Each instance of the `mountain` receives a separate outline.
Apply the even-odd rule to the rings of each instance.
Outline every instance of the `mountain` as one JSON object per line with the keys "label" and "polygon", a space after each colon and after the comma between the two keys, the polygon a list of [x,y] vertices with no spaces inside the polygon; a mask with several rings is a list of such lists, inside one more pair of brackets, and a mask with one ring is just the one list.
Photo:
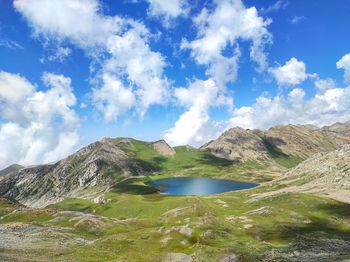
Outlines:
{"label": "mountain", "polygon": [[163,140],[160,140],[152,143],[154,150],[158,152],[160,154],[164,156],[174,156],[176,153],[176,151]]}
{"label": "mountain", "polygon": [[22,166],[17,164],[12,164],[14,165],[11,165],[4,169],[0,171],[0,176],[6,175],[13,172],[16,172],[21,169],[25,167]]}
{"label": "mountain", "polygon": [[201,147],[202,150],[210,150],[215,156],[237,161],[260,160],[276,160],[282,163],[280,160],[287,159],[293,159],[300,161],[318,152],[328,152],[336,149],[345,144],[350,143],[350,138],[327,130],[311,128],[303,126],[288,125],[272,127],[265,132],[257,130],[250,130],[239,128],[232,128],[222,134],[219,138],[208,143]]}
{"label": "mountain", "polygon": [[268,150],[264,141],[256,132],[242,128],[236,127],[237,128],[232,128],[226,131],[215,140],[211,141],[200,148],[200,149],[205,150],[209,150],[215,156],[235,161],[257,160],[258,159],[266,160],[269,159],[269,155]]}
{"label": "mountain", "polygon": [[339,122],[332,125],[323,127],[322,129],[328,131],[334,132],[342,135],[349,136],[350,136],[350,121],[343,123],[339,123]]}
{"label": "mountain", "polygon": [[291,125],[286,125],[282,126],[277,126],[270,129],[265,132],[265,139],[268,143],[274,147],[278,148],[283,154],[297,156],[304,158],[306,158],[316,153],[323,152],[328,152],[339,148],[340,146],[350,142],[350,137],[345,137],[341,135],[335,133],[320,129],[312,129],[299,126]]}
{"label": "mountain", "polygon": [[[5,175],[0,176],[0,195],[17,201],[22,204],[34,207],[41,207],[58,202],[66,198],[90,198],[119,187],[126,178],[162,173],[170,176],[203,174],[207,176],[234,177],[241,173],[248,180],[256,179],[260,181],[270,179],[266,174],[273,176],[279,176],[285,168],[292,168],[308,157],[319,152],[327,152],[337,149],[342,145],[350,142],[350,137],[342,136],[334,132],[319,129],[315,130],[305,127],[288,125],[274,127],[265,132],[257,130],[248,130],[240,128],[233,128],[223,133],[219,138],[208,143],[200,148],[200,150],[187,147],[177,147],[176,151],[163,140],[152,142],[144,142],[135,140],[131,138],[106,138],[83,148],[74,154],[56,163],[23,168],[15,165],[1,172]],[[142,190],[150,190],[150,188],[142,188]],[[139,184],[137,190],[141,190]],[[264,172],[265,176],[259,174]]]}
{"label": "mountain", "polygon": [[[135,140],[127,138],[114,139],[110,138],[106,138],[100,141],[83,148],[74,154],[54,164],[41,165],[28,168],[24,168],[0,177],[0,195],[6,197],[14,199],[23,204],[34,207],[40,207],[57,202],[67,197],[83,197],[95,193],[109,190],[117,182],[122,180],[127,177],[148,175],[156,171],[156,167],[146,163],[133,157],[131,153],[134,147]],[[145,143],[143,144],[150,149],[154,147],[165,152],[167,147],[164,143],[160,142],[155,143]]]}
{"label": "mountain", "polygon": [[281,177],[269,183],[269,187],[279,187],[279,189],[259,195],[262,197],[292,192],[317,193],[315,194],[324,195],[340,201],[350,203],[350,143],[337,150],[331,152],[315,154],[291,170],[287,172]]}

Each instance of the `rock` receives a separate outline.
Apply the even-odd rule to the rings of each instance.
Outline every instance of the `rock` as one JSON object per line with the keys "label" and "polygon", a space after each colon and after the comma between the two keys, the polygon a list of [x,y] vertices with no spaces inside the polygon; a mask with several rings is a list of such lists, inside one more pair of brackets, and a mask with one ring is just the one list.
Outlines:
{"label": "rock", "polygon": [[193,233],[193,229],[189,228],[189,226],[187,225],[185,226],[183,226],[179,228],[179,233],[187,237],[191,237],[192,233]]}
{"label": "rock", "polygon": [[155,150],[160,154],[167,157],[172,156],[176,154],[176,151],[163,140],[160,140],[152,143],[154,150]]}
{"label": "rock", "polygon": [[105,204],[107,202],[105,198],[101,195],[93,199],[93,202],[97,204]]}
{"label": "rock", "polygon": [[231,255],[223,257],[224,258],[220,259],[220,262],[239,262],[240,260],[238,256],[234,254],[231,254]]}
{"label": "rock", "polygon": [[267,207],[263,206],[265,207],[261,207],[257,209],[249,211],[248,211],[244,214],[251,215],[268,215],[272,214],[271,210]]}
{"label": "rock", "polygon": [[148,240],[150,237],[150,235],[148,234],[142,234],[141,237],[142,240]]}
{"label": "rock", "polygon": [[161,262],[193,262],[193,260],[191,256],[181,253],[167,253],[161,260]]}

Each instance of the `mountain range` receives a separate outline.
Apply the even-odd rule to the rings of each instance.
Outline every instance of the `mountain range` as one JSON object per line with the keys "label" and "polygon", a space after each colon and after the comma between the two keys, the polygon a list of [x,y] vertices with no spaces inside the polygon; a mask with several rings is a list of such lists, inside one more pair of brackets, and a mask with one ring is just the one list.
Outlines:
{"label": "mountain range", "polygon": [[[165,170],[160,163],[172,161],[176,151],[163,140],[152,142],[144,142],[135,140],[131,138],[105,138],[100,141],[91,144],[62,160],[52,164],[34,166],[26,168],[19,165],[13,165],[1,171],[0,184],[0,195],[17,201],[25,205],[35,207],[43,207],[61,201],[65,198],[74,197],[86,197],[110,190],[119,182],[134,176],[148,176]],[[280,171],[294,166],[316,153],[331,152],[350,142],[350,136],[346,136],[350,131],[350,122],[342,124],[338,123],[331,126],[320,128],[293,125],[277,126],[266,131],[243,129],[238,127],[227,130],[215,140],[209,142],[198,149],[186,147],[189,154],[196,154],[200,151],[211,154],[216,159],[203,159],[203,162],[215,161],[219,163],[222,159],[232,161],[232,165],[253,161],[258,164],[274,166]],[[142,154],[148,154],[148,160],[143,158]],[[183,169],[194,168],[191,166]]]}
{"label": "mountain range", "polygon": [[[139,141],[131,138],[104,138],[55,163],[26,167],[16,164],[0,171],[0,261],[49,261],[152,261],[169,262],[218,261],[222,262],[235,261],[289,261],[347,261],[350,257],[350,135],[350,126],[348,122],[320,128],[309,125],[292,125],[276,126],[265,131],[244,129],[237,127],[227,130],[216,139],[198,148],[187,146],[170,147],[164,140],[152,142]],[[260,185],[252,189],[205,196],[176,196],[159,194],[159,190],[150,184],[154,179],[192,176],[252,182]],[[199,187],[203,185],[196,184],[190,186]]]}

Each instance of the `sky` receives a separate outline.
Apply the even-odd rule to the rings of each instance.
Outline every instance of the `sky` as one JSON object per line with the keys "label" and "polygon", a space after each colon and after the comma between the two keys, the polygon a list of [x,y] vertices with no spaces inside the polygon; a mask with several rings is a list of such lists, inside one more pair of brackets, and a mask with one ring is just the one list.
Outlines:
{"label": "sky", "polygon": [[0,169],[14,163],[29,165],[53,162],[63,158],[85,145],[105,137],[130,137],[147,141],[164,139],[172,146],[189,144],[199,146],[216,137],[226,129],[238,126],[251,129],[264,129],[283,124],[309,124],[321,126],[350,120],[350,27],[348,23],[349,1],[305,0],[168,0],[0,0]]}

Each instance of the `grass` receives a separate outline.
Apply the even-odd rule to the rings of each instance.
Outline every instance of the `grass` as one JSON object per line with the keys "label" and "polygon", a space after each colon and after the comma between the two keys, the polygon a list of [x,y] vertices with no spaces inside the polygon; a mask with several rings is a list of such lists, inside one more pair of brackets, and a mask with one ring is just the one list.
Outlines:
{"label": "grass", "polygon": [[[119,182],[110,192],[104,194],[105,202],[98,204],[89,199],[80,199],[68,198],[43,210],[23,209],[13,212],[19,205],[0,199],[0,226],[18,222],[39,225],[44,229],[57,230],[65,241],[73,241],[66,247],[55,252],[56,242],[49,235],[45,237],[45,241],[52,244],[52,249],[44,251],[51,260],[68,261],[159,261],[165,253],[176,252],[192,255],[204,261],[218,261],[225,255],[236,254],[244,261],[264,261],[264,253],[273,250],[287,254],[294,251],[303,252],[312,244],[327,249],[331,256],[330,261],[350,258],[350,248],[341,255],[332,252],[332,248],[319,243],[320,239],[330,240],[335,239],[350,242],[350,205],[329,199],[308,194],[292,193],[256,200],[251,196],[255,193],[271,190],[266,185],[252,190],[233,192],[203,197],[187,196],[170,196],[157,194],[157,190],[146,183],[149,179],[174,176],[193,176],[216,177],[255,182],[269,181],[274,177],[269,172],[272,164],[261,161],[250,161],[240,164],[212,156],[209,152],[183,147],[175,147],[176,155],[169,157],[161,156],[153,149],[152,145],[131,139],[131,143],[120,141],[119,146],[143,165],[156,173],[152,176],[136,178],[121,181],[121,171],[117,168],[106,170],[105,175],[112,176]],[[288,157],[273,147],[269,147],[269,152],[277,163],[284,167],[294,166],[300,159]],[[96,215],[92,218],[75,219],[74,215],[64,215],[59,211],[78,211]],[[85,239],[91,241],[88,245],[76,243],[75,239]],[[24,250],[34,256],[38,250]],[[0,261],[2,252],[9,252],[6,248],[0,251]],[[186,228],[192,231],[186,235]]]}
{"label": "grass", "polygon": [[[276,165],[272,163],[268,163],[261,161],[248,161],[244,163],[238,163],[213,156],[210,152],[206,150],[190,149],[185,146],[174,147],[176,153],[174,156],[166,157],[159,154],[154,150],[152,144],[130,139],[130,142],[118,142],[118,146],[122,148],[126,153],[132,157],[148,170],[154,173],[150,178],[158,178],[178,176],[191,176],[210,177],[225,178],[234,180],[255,182],[259,183],[273,179],[273,175],[270,174],[271,164]],[[117,172],[115,176],[116,177],[120,176]]]}
{"label": "grass", "polygon": [[[124,186],[133,188],[130,192],[116,190],[105,194],[106,204],[97,204],[88,199],[68,199],[56,204],[45,210],[25,210],[8,214],[0,222],[5,224],[18,222],[35,224],[45,228],[59,227],[70,233],[63,236],[67,239],[84,238],[94,242],[89,245],[73,245],[58,253],[51,253],[47,255],[60,260],[91,261],[109,261],[113,260],[146,261],[158,261],[163,254],[170,252],[177,252],[195,255],[205,261],[218,261],[222,256],[234,253],[242,257],[244,261],[258,261],[265,252],[275,249],[287,252],[294,246],[301,246],[316,243],[320,239],[341,239],[345,241],[350,241],[350,205],[342,203],[329,199],[308,194],[291,193],[251,202],[251,194],[255,193],[257,189],[222,194],[204,197],[180,196],[172,196],[160,195],[141,188],[133,189],[135,185],[144,185],[144,177],[132,180]],[[53,222],[58,210],[69,210],[96,214],[103,222],[103,226],[99,227],[87,220],[77,226],[77,221],[69,217]],[[180,232],[181,227],[189,227],[193,231],[189,237]],[[0,210],[10,207],[14,204],[2,202]],[[269,212],[260,214],[256,210],[262,207]],[[50,237],[45,239],[50,242]]]}
{"label": "grass", "polygon": [[[51,207],[66,210],[76,210],[94,213],[106,217],[129,221],[126,226],[111,226],[104,229],[97,242],[92,246],[86,246],[80,247],[64,258],[75,259],[84,254],[82,261],[96,261],[99,257],[103,261],[123,258],[128,259],[132,258],[136,261],[158,261],[159,256],[167,252],[179,252],[199,255],[206,261],[216,261],[229,250],[244,257],[245,261],[256,261],[262,253],[273,248],[288,250],[289,246],[300,243],[304,238],[311,242],[316,241],[320,238],[327,239],[335,238],[350,241],[350,229],[347,224],[350,219],[350,205],[311,195],[291,193],[272,198],[251,202],[248,192],[243,191],[205,197],[167,196],[155,194],[138,195],[121,193],[107,193],[105,197],[110,201],[105,204],[95,204],[88,200],[67,199]],[[194,230],[190,237],[181,234],[176,228],[187,225]],[[270,211],[266,214],[256,214],[248,212],[263,207]],[[163,246],[161,240],[167,237],[172,238]],[[205,237],[205,232],[212,232],[210,237]],[[230,217],[236,219],[230,222],[226,219]],[[244,228],[246,224],[251,224],[251,228]],[[180,210],[173,214],[169,211]],[[225,206],[218,199],[225,202]]]}
{"label": "grass", "polygon": [[276,163],[282,166],[287,168],[291,168],[294,167],[300,163],[304,160],[302,157],[297,156],[293,156],[285,154],[277,147],[271,143],[266,139],[263,139],[264,142],[267,149],[269,153]]}

